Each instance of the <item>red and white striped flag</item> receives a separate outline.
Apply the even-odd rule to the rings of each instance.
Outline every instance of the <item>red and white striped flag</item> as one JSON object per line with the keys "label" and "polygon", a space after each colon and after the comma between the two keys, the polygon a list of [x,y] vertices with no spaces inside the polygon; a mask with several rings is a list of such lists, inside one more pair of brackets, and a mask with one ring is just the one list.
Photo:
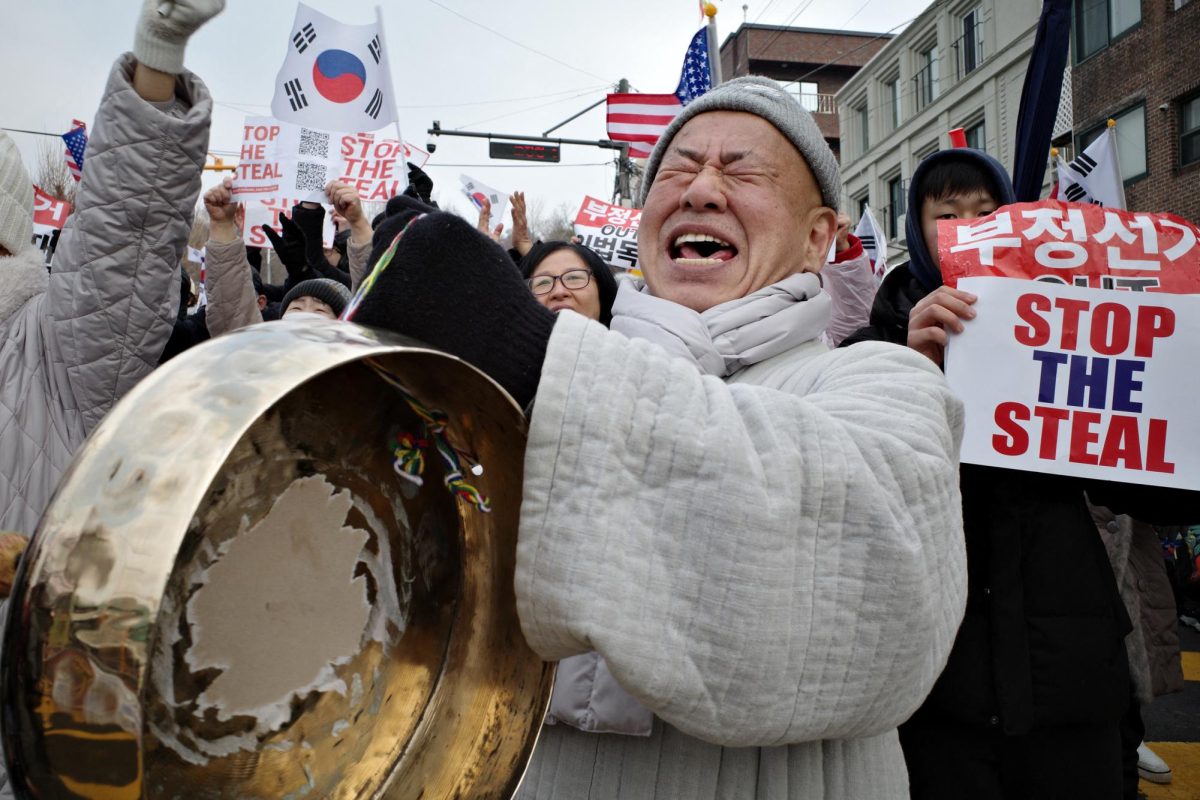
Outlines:
{"label": "red and white striped flag", "polygon": [[610,140],[630,143],[629,157],[648,158],[659,137],[683,107],[712,88],[712,72],[707,39],[707,27],[702,27],[693,37],[686,52],[679,83],[674,94],[639,94],[633,93],[611,94],[607,95],[607,128]]}
{"label": "red and white striped flag", "polygon": [[70,132],[62,136],[67,145],[65,152],[65,159],[73,179],[77,182],[81,180],[84,155],[87,143],[86,126],[83,121],[76,119],[72,121]]}
{"label": "red and white striped flag", "polygon": [[607,128],[610,139],[630,143],[629,156],[635,158],[648,158],[661,134],[684,106],[675,94],[608,94]]}

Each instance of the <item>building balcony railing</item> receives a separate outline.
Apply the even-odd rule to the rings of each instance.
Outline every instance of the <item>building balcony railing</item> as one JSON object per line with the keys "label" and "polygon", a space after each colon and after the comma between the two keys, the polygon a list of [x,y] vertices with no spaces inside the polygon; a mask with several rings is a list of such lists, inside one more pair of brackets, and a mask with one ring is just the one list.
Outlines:
{"label": "building balcony railing", "polygon": [[787,91],[795,95],[800,101],[804,108],[814,114],[820,114],[837,115],[838,112],[835,95],[805,91],[800,90],[799,84],[794,82],[783,86]]}

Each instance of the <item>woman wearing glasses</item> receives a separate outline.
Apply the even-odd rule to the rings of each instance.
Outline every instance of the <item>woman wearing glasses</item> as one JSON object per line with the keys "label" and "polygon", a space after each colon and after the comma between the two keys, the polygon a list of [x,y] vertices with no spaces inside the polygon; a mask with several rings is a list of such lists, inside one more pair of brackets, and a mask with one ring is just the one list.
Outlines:
{"label": "woman wearing glasses", "polygon": [[611,310],[617,291],[617,285],[610,268],[590,248],[562,241],[536,243],[521,262],[522,273],[536,300],[552,311],[570,310],[608,326],[611,321]]}

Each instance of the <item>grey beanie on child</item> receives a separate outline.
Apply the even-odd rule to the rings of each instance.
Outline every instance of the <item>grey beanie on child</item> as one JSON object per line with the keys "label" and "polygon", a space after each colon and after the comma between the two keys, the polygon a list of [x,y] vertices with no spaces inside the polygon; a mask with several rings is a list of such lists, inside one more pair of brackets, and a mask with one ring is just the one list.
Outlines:
{"label": "grey beanie on child", "polygon": [[841,192],[840,177],[837,161],[810,112],[802,106],[797,97],[785,91],[777,82],[764,77],[748,76],[734,79],[715,87],[683,108],[661,135],[646,164],[640,194],[640,205],[644,205],[647,194],[654,180],[664,154],[672,139],[688,120],[702,113],[714,111],[737,111],[749,113],[764,119],[778,129],[795,146],[810,168],[821,190],[824,205],[836,210]]}
{"label": "grey beanie on child", "polygon": [[0,131],[0,245],[15,256],[31,246],[33,229],[34,197],[32,182],[22,163],[20,154],[14,142],[6,133]]}

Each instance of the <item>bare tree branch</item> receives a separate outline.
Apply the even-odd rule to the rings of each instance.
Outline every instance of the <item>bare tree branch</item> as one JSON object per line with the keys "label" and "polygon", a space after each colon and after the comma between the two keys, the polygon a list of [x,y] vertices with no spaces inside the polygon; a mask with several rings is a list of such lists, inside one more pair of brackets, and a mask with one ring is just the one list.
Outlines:
{"label": "bare tree branch", "polygon": [[46,138],[39,141],[37,159],[35,163],[34,183],[48,194],[60,200],[64,200],[74,205],[78,184],[72,177],[64,155],[65,147],[60,140]]}

